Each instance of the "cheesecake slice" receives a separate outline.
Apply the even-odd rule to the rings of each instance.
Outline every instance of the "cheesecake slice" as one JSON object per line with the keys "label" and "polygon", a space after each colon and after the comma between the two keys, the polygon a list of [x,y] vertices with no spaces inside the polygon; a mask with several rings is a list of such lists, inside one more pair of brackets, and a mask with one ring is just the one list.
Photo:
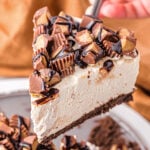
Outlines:
{"label": "cheesecake slice", "polygon": [[136,49],[136,40],[133,33],[127,29],[122,28],[117,31],[114,31],[104,26],[101,20],[88,15],[84,15],[81,20],[78,21],[70,16],[62,12],[57,16],[52,17],[49,12],[48,8],[44,7],[35,12],[33,19],[34,24],[33,49],[33,57],[32,61],[34,70],[29,79],[30,81],[31,109],[31,116],[34,126],[34,130],[38,137],[39,142],[45,143],[77,125],[94,116],[103,113],[118,104],[132,100],[132,94],[135,88],[135,84],[139,69],[139,55]]}

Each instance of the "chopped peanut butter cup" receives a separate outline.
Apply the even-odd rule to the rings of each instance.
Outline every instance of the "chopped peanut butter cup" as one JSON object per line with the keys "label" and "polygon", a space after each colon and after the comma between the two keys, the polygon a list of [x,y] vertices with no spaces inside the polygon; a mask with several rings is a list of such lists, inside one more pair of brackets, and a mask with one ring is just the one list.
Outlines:
{"label": "chopped peanut butter cup", "polygon": [[33,21],[35,27],[39,25],[43,25],[41,24],[45,25],[48,25],[49,23],[49,21],[51,17],[50,13],[48,9],[48,7],[44,7],[42,8],[35,12],[37,13],[34,14]]}
{"label": "chopped peanut butter cup", "polygon": [[129,30],[125,28],[121,28],[123,29],[120,29],[117,33],[120,38],[121,42],[122,50],[124,54],[128,54],[133,51],[134,51],[136,44],[136,38],[134,36],[133,32],[132,32]]}
{"label": "chopped peanut butter cup", "polygon": [[77,43],[83,47],[93,42],[93,38],[89,31],[87,30],[83,30],[81,31],[76,33],[75,40],[76,38]]}
{"label": "chopped peanut butter cup", "polygon": [[63,71],[67,70],[69,74],[70,71],[72,75],[72,71],[74,71],[74,59],[75,55],[73,51],[72,53],[68,53],[61,56],[55,59],[50,61],[50,63],[49,67],[54,70],[55,70],[60,73],[62,77],[65,76],[66,73]]}

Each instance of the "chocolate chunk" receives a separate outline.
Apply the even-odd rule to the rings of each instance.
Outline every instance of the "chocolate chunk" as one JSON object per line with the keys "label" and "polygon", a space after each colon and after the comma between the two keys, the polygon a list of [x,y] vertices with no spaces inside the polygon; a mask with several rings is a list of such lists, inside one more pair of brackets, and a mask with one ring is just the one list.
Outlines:
{"label": "chocolate chunk", "polygon": [[106,60],[103,64],[103,68],[105,68],[109,73],[112,69],[114,65],[113,62],[113,61],[108,59],[109,60]]}
{"label": "chocolate chunk", "polygon": [[76,33],[76,34],[75,38],[78,44],[82,46],[82,47],[87,45],[93,42],[93,38],[89,31],[87,30],[83,30],[81,31]]}
{"label": "chocolate chunk", "polygon": [[31,135],[29,136],[28,136],[25,138],[23,140],[20,144],[21,149],[26,150],[36,150],[38,146],[38,143],[36,135]]}
{"label": "chocolate chunk", "polygon": [[49,89],[49,87],[54,85],[61,81],[61,77],[60,76],[56,71],[50,69],[50,68],[47,68],[39,70],[40,76],[43,80],[45,83],[46,89],[48,87]]}
{"label": "chocolate chunk", "polygon": [[50,55],[50,59],[51,57],[52,59],[56,57],[57,57],[58,54],[63,51],[68,51],[69,49],[69,44],[67,40],[62,32],[58,33],[53,36],[54,41],[54,45],[52,49],[52,51]]}
{"label": "chocolate chunk", "polygon": [[36,52],[38,50],[43,48],[44,49],[45,48],[49,54],[50,52],[51,54],[52,49],[53,39],[53,37],[48,35],[49,34],[41,34],[41,35],[37,37],[36,41],[34,42],[32,46],[33,46],[33,51]]}
{"label": "chocolate chunk", "polygon": [[43,79],[37,74],[36,73],[32,73],[29,78],[29,90],[31,94],[36,94],[34,95],[39,94],[40,94],[46,90],[45,88],[45,84]]}
{"label": "chocolate chunk", "polygon": [[63,74],[63,70],[64,71],[68,69],[70,69],[70,71],[71,73],[73,69],[74,72],[74,59],[75,55],[72,51],[72,53],[68,53],[59,57],[55,59],[50,61],[50,63],[49,67],[54,70],[55,70],[60,73],[62,77],[66,74]]}
{"label": "chocolate chunk", "polygon": [[45,68],[49,67],[48,66],[49,59],[49,55],[46,49],[45,48],[41,48],[41,49],[36,50],[33,55],[33,67],[35,70],[39,70]]}
{"label": "chocolate chunk", "polygon": [[31,103],[34,105],[41,105],[46,103],[55,99],[59,96],[59,90],[55,88],[51,88],[50,90],[45,93],[43,93],[44,95],[42,97],[42,98],[37,99]]}
{"label": "chocolate chunk", "polygon": [[120,29],[117,33],[121,40],[121,44],[123,53],[127,53],[133,51],[135,48],[136,44],[136,40],[133,33],[129,30],[125,28],[121,28],[123,29]]}
{"label": "chocolate chunk", "polygon": [[48,7],[44,7],[36,11],[33,17],[33,22],[35,27],[42,24],[44,25],[48,25],[49,23],[49,21],[51,17],[50,13],[48,9]]}
{"label": "chocolate chunk", "polygon": [[89,15],[84,15],[82,18],[82,20],[80,24],[80,30],[81,30],[85,29],[92,30],[93,26],[97,23],[101,23],[103,22],[99,19]]}
{"label": "chocolate chunk", "polygon": [[120,57],[118,56],[122,55],[121,41],[118,39],[118,40],[114,38],[117,36],[110,36],[110,39],[108,36],[107,40],[103,40],[103,46],[106,52],[106,55],[110,57]]}

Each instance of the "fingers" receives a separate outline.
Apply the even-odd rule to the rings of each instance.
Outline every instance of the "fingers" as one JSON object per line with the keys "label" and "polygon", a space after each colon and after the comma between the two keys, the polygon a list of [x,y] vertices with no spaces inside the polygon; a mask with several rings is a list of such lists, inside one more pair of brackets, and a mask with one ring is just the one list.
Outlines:
{"label": "fingers", "polygon": [[102,7],[101,7],[99,16],[101,17],[106,16],[104,17],[119,18],[134,18],[145,17],[150,16],[150,11],[149,9],[150,5],[150,1],[144,0],[105,0],[102,5]]}

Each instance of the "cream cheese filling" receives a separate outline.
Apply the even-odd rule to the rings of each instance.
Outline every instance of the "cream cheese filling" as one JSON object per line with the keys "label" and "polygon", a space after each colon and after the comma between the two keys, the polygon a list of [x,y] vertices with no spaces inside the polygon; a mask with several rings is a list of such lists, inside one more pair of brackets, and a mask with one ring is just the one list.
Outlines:
{"label": "cream cheese filling", "polygon": [[[123,94],[127,94],[133,91],[136,80],[139,70],[139,55],[135,58],[129,59],[123,57],[117,60],[113,60],[114,66],[110,72],[105,76],[100,74],[99,70],[102,66],[104,61],[111,58],[105,58],[97,63],[97,64],[93,66],[89,66],[83,70],[77,66],[75,67],[75,71],[73,75],[70,75],[66,77],[59,83],[54,87],[59,89],[59,97],[54,100],[42,105],[36,106],[31,103],[32,108],[31,112],[31,116],[34,126],[34,130],[38,137],[39,141],[42,141],[44,137],[48,137],[49,135],[53,134],[62,129],[81,117],[85,114],[106,103],[111,99],[115,98]],[[31,102],[37,98],[31,97]]]}

